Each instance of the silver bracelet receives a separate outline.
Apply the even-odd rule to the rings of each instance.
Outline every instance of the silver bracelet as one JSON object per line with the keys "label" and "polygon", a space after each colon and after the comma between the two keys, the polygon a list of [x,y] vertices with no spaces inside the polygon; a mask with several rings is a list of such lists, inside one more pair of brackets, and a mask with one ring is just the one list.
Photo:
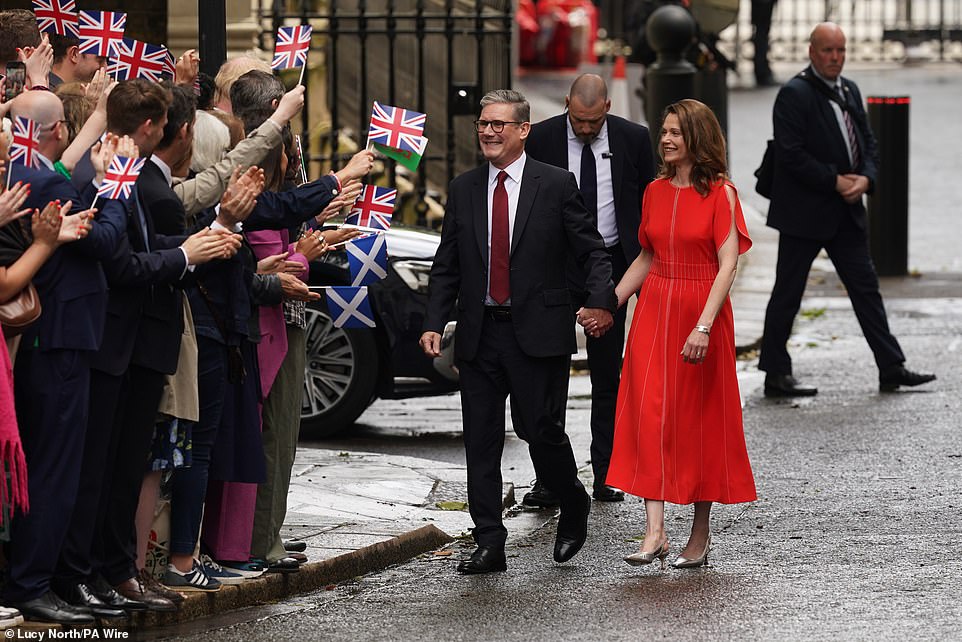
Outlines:
{"label": "silver bracelet", "polygon": [[708,326],[699,324],[694,327],[694,330],[705,334],[710,336],[710,329]]}

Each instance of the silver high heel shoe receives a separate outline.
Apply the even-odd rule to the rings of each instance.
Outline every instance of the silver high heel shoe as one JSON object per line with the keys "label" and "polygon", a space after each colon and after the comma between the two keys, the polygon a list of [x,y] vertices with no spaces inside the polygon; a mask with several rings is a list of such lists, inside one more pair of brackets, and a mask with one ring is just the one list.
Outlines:
{"label": "silver high heel shoe", "polygon": [[674,568],[695,568],[708,565],[709,554],[711,546],[711,533],[709,533],[704,551],[700,557],[692,559],[690,559],[680,556],[670,564]]}
{"label": "silver high heel shoe", "polygon": [[657,558],[661,563],[661,569],[664,570],[666,565],[666,561],[669,551],[669,542],[666,537],[663,544],[655,550],[651,552],[647,552],[639,551],[623,558],[626,563],[633,566],[640,566],[650,564]]}

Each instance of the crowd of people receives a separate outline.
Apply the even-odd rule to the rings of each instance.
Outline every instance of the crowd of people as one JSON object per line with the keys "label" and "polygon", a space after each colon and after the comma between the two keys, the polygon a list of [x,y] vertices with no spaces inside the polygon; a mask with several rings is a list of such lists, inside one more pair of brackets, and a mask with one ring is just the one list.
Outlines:
{"label": "crowd of people", "polygon": [[[0,453],[9,481],[0,485],[7,571],[2,590],[3,622],[26,618],[71,625],[145,610],[176,611],[186,591],[210,591],[268,572],[296,572],[305,559],[303,542],[284,542],[281,533],[298,431],[305,348],[305,303],[320,296],[307,288],[308,263],[359,232],[322,225],[355,199],[374,161],[371,151],[360,151],[339,171],[305,183],[288,123],[304,106],[304,87],[287,90],[265,62],[251,56],[228,59],[214,78],[198,73],[198,55],[190,50],[177,60],[175,77],[158,83],[143,79],[116,81],[106,76],[103,58],[80,52],[77,38],[40,32],[32,11],[0,10],[0,61],[22,61],[26,78],[21,92],[1,90],[0,176],[6,189],[0,195],[0,302],[5,309],[38,297],[40,316],[23,325],[3,324],[8,351],[0,351]],[[163,476],[170,480],[170,560],[157,574],[147,568],[147,545]],[[146,159],[130,192],[97,194],[114,159]],[[39,132],[33,162],[10,162],[11,124],[30,121]]]}

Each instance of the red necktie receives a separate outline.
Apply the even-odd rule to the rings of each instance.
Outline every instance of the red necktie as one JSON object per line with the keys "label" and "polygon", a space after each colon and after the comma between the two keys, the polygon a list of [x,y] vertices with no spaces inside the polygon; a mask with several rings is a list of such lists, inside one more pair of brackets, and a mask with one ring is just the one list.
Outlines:
{"label": "red necktie", "polygon": [[504,304],[510,297],[509,259],[510,245],[508,207],[508,198],[504,183],[508,175],[505,171],[501,171],[498,176],[498,183],[494,191],[492,206],[491,240],[490,247],[490,277],[489,292],[490,296],[497,304]]}

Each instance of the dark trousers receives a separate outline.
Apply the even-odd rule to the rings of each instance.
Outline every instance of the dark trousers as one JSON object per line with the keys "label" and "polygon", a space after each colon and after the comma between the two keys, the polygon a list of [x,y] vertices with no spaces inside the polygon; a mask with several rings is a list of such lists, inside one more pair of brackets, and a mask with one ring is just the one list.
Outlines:
{"label": "dark trousers", "polygon": [[132,364],[121,388],[121,402],[114,433],[116,448],[114,459],[107,463],[108,482],[104,487],[106,502],[103,508],[103,528],[94,541],[92,559],[95,571],[99,569],[103,577],[114,586],[137,575],[136,559],[137,555],[135,519],[142,484],[147,465],[160,400],[165,382],[165,374]]}
{"label": "dark trousers", "polygon": [[836,237],[826,241],[797,238],[784,234],[780,234],[775,285],[767,308],[759,364],[760,369],[772,374],[792,374],[792,365],[787,346],[795,316],[798,312],[812,263],[822,247],[826,250],[847,292],[859,323],[880,370],[904,362],[905,358],[897,340],[890,332],[875,270],[870,256],[866,232],[856,225],[851,216],[843,216]]}
{"label": "dark trousers", "polygon": [[776,0],[752,0],[751,7],[751,22],[754,27],[752,38],[754,53],[753,59],[755,76],[757,81],[766,81],[771,79],[772,75],[768,60],[770,30],[774,5]]}
{"label": "dark trousers", "polygon": [[54,588],[65,589],[71,585],[87,581],[93,570],[92,558],[95,538],[101,531],[106,511],[108,475],[108,462],[115,461],[117,450],[117,413],[124,376],[108,374],[93,368],[90,375],[90,393],[87,431],[84,443],[80,479],[69,528],[57,568]]}
{"label": "dark trousers", "polygon": [[12,604],[37,598],[48,591],[68,528],[78,486],[87,420],[90,369],[88,363],[89,356],[85,351],[63,350],[40,351],[21,347],[16,360],[15,377],[16,412],[28,469],[30,510],[13,520],[8,554],[9,574],[4,591],[4,603]]}
{"label": "dark trousers", "polygon": [[563,510],[566,504],[577,501],[585,489],[578,479],[575,458],[564,428],[570,361],[570,355],[541,358],[527,356],[518,345],[511,320],[494,320],[486,312],[476,358],[459,362],[464,438],[467,465],[469,510],[475,525],[473,533],[478,546],[503,547],[508,533],[502,523],[502,486],[501,463],[505,432],[505,399],[511,395],[515,433],[528,443],[530,455],[538,477],[547,488],[560,496]]}
{"label": "dark trousers", "polygon": [[[587,337],[586,344],[591,384],[591,409],[590,424],[592,437],[590,452],[595,486],[603,486],[607,475],[613,444],[615,412],[623,357],[627,306],[622,306],[614,316],[614,323],[611,329],[599,338]],[[614,283],[618,284],[627,269],[627,262],[619,244],[607,248],[611,258]]]}
{"label": "dark trousers", "polygon": [[178,468],[173,471],[172,482],[170,551],[175,554],[192,554],[199,535],[208,482],[211,454],[220,424],[225,403],[234,403],[226,398],[235,387],[228,383],[228,359],[226,346],[201,334],[198,339],[198,378],[200,409],[199,420],[194,426],[192,432],[192,465],[187,468]]}

